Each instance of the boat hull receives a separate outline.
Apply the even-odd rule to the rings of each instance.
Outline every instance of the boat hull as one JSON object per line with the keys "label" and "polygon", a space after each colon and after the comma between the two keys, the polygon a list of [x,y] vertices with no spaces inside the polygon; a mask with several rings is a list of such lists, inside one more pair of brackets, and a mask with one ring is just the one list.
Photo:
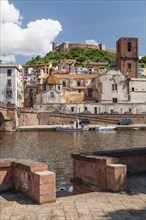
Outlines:
{"label": "boat hull", "polygon": [[59,131],[70,132],[74,132],[83,131],[87,131],[90,129],[88,128],[67,128],[59,127],[55,129],[57,130],[55,131]]}
{"label": "boat hull", "polygon": [[106,127],[102,126],[104,127],[98,127],[94,130],[103,131],[112,131],[116,129],[116,126],[110,126],[112,127],[108,126],[110,127],[106,126],[108,127],[104,126]]}

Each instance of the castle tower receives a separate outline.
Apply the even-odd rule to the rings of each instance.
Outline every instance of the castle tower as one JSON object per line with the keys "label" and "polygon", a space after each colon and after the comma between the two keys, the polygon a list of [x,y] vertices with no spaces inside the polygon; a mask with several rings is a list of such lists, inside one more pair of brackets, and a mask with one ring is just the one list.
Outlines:
{"label": "castle tower", "polygon": [[130,78],[137,78],[138,76],[138,38],[120,38],[116,43],[116,47],[117,57],[116,62],[117,68],[121,71],[123,75],[129,75]]}
{"label": "castle tower", "polygon": [[58,45],[56,44],[58,43],[53,42],[52,45],[52,51],[54,51]]}

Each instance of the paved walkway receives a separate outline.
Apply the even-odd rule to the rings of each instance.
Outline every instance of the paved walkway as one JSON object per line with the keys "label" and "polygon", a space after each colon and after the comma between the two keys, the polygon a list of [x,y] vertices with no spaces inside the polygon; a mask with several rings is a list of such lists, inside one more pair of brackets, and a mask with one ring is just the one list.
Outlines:
{"label": "paved walkway", "polygon": [[0,220],[146,220],[146,175],[142,175],[140,176],[134,176],[129,178],[128,183],[128,187],[126,192],[118,193],[113,193],[97,192],[73,196],[58,198],[57,199],[56,203],[40,205],[36,204],[22,195],[14,193],[3,193],[0,198]]}

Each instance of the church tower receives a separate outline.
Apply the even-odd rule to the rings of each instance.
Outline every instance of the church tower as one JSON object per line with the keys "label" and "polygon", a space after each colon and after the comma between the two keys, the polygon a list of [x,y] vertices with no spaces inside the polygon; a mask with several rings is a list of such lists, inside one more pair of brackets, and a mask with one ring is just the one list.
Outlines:
{"label": "church tower", "polygon": [[121,71],[123,75],[127,75],[131,78],[137,78],[138,76],[138,38],[120,38],[116,43],[116,49],[117,57],[116,62],[117,68]]}

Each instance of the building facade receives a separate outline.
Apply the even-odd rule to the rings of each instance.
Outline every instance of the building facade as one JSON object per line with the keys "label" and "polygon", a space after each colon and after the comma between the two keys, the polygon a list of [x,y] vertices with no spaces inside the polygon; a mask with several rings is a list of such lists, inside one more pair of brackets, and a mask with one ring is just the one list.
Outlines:
{"label": "building facade", "polygon": [[0,102],[5,103],[10,103],[14,104],[18,107],[23,107],[24,99],[23,83],[22,74],[22,67],[17,65],[0,64]]}

